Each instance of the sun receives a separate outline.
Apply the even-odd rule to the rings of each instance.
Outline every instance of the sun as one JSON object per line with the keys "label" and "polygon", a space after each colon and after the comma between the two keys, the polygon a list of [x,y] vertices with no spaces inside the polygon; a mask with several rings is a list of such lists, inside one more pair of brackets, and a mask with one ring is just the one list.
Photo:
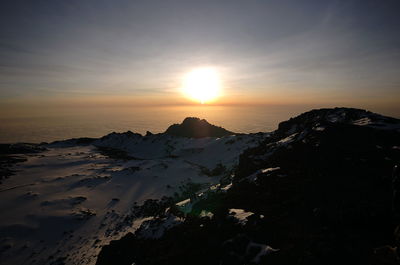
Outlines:
{"label": "sun", "polygon": [[221,87],[220,86],[220,79],[218,71],[216,69],[209,67],[205,68],[198,68],[191,71],[184,76],[182,90],[186,97],[192,100],[197,101],[203,104],[213,101],[220,96]]}

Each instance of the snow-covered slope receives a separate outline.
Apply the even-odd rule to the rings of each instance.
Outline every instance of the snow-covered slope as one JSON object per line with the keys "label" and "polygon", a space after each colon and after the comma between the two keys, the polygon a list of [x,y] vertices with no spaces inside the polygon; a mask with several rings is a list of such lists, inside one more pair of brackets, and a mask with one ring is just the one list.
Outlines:
{"label": "snow-covered slope", "polygon": [[141,213],[140,205],[149,200],[160,200],[165,196],[177,199],[189,187],[207,188],[218,183],[222,177],[229,178],[234,166],[238,163],[239,156],[245,149],[257,145],[266,138],[269,134],[234,135],[221,138],[206,138],[196,139],[172,136],[164,134],[143,136],[129,132],[125,133],[113,133],[97,140],[90,139],[86,141],[72,140],[62,141],[47,145],[47,150],[40,153],[22,155],[28,160],[15,166],[16,174],[2,182],[0,192],[0,208],[2,215],[0,222],[1,254],[1,264],[94,264],[101,246],[131,231],[135,231],[141,224],[152,219]]}
{"label": "snow-covered slope", "polygon": [[140,160],[163,159],[171,159],[171,161],[185,161],[207,167],[210,169],[214,168],[217,164],[221,163],[227,167],[230,167],[237,162],[238,156],[243,150],[255,145],[269,135],[263,134],[233,135],[220,138],[210,137],[197,139],[193,138],[177,137],[164,134],[159,134],[147,136],[143,136],[127,132],[129,133],[112,133],[94,142],[93,145],[99,147],[113,148],[126,151],[129,156]]}
{"label": "snow-covered slope", "polygon": [[[21,161],[7,171],[11,176],[1,181],[0,188],[0,264],[94,264],[101,248],[112,240],[119,239],[130,232],[139,231],[144,238],[161,238],[164,232],[186,222],[185,216],[209,197],[230,195],[232,189],[237,191],[236,184],[245,185],[243,179],[255,185],[262,180],[264,175],[275,174],[279,180],[286,180],[279,174],[281,165],[286,163],[279,154],[290,157],[299,144],[317,150],[327,136],[330,144],[334,139],[338,146],[353,147],[354,139],[367,142],[372,135],[379,147],[354,144],[358,153],[367,148],[398,150],[399,144],[385,143],[386,135],[393,135],[399,131],[399,120],[360,110],[338,108],[311,111],[281,123],[275,132],[269,133],[228,135],[220,138],[216,137],[191,138],[162,134],[149,134],[144,136],[130,132],[110,134],[99,139],[82,138],[56,142],[36,149],[34,153],[20,154],[16,161]],[[249,203],[246,207],[233,203],[226,206],[226,213],[231,213],[227,221],[245,227],[261,220],[269,220],[256,209],[262,206]],[[267,241],[253,241],[261,250],[253,259],[259,261],[261,255],[269,253]],[[214,212],[207,208],[198,213],[199,217],[214,221]],[[340,150],[330,149],[325,154],[341,156]],[[297,151],[298,156],[293,163],[305,158],[301,152]],[[248,197],[258,195],[246,189]],[[234,172],[237,182],[231,183]],[[338,134],[345,139],[335,139]],[[221,202],[212,206],[221,207]]]}

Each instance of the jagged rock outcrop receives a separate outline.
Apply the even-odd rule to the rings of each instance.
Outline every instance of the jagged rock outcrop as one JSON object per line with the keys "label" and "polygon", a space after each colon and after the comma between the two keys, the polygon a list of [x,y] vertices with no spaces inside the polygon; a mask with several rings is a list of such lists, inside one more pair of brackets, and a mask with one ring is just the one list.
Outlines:
{"label": "jagged rock outcrop", "polygon": [[235,134],[221,127],[216,126],[209,123],[204,119],[201,119],[193,117],[189,117],[185,118],[181,124],[174,124],[169,127],[164,133],[167,134],[177,136],[193,138],[214,137],[221,137]]}

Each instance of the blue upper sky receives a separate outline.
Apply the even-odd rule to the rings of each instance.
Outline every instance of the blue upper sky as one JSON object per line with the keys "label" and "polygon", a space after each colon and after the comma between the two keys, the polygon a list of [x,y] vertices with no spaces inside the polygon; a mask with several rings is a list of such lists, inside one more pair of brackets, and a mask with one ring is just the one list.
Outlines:
{"label": "blue upper sky", "polygon": [[220,69],[226,93],[238,96],[243,95],[281,100],[306,99],[343,102],[347,100],[386,101],[400,103],[400,2],[388,0],[323,1],[293,0],[228,0],[224,1],[156,0],[131,1],[117,0],[67,0],[38,0],[24,1],[2,1],[0,11],[0,94],[2,99],[23,99],[35,97],[125,96],[154,96],[173,95],[184,73],[197,66],[212,66]]}

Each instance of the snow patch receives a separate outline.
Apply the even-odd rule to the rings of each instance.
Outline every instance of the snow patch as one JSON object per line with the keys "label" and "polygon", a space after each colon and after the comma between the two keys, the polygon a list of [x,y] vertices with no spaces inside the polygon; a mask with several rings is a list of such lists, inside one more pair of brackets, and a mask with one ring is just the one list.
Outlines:
{"label": "snow patch", "polygon": [[244,225],[246,224],[248,220],[247,218],[253,215],[255,213],[251,212],[248,212],[242,209],[229,209],[229,214],[236,219],[239,224]]}
{"label": "snow patch", "polygon": [[294,141],[295,138],[298,134],[299,133],[295,133],[277,142],[277,144],[287,144]]}
{"label": "snow patch", "polygon": [[259,251],[256,256],[252,259],[252,262],[257,263],[259,263],[261,257],[269,254],[275,252],[279,251],[279,249],[275,249],[267,245],[263,244],[256,243],[254,242],[250,242],[247,247],[247,252],[249,252],[251,248],[255,248],[259,249]]}
{"label": "snow patch", "polygon": [[320,126],[313,127],[313,130],[318,131],[324,131],[325,129],[325,127],[321,126]]}
{"label": "snow patch", "polygon": [[232,183],[229,184],[224,187],[220,189],[223,191],[229,191],[227,190],[231,189],[232,185]]}
{"label": "snow patch", "polygon": [[263,169],[262,168],[261,173],[266,173],[278,170],[281,168],[279,167],[274,167],[276,168],[271,168]]}
{"label": "snow patch", "polygon": [[370,118],[369,117],[365,117],[354,121],[353,122],[352,124],[354,125],[363,126],[370,125],[372,122]]}
{"label": "snow patch", "polygon": [[162,237],[165,232],[170,229],[182,223],[183,223],[184,219],[178,217],[171,214],[171,215],[168,216],[164,218],[151,219],[143,222],[139,229],[137,233],[139,237],[149,239],[156,239]]}
{"label": "snow patch", "polygon": [[187,199],[185,200],[184,200],[180,202],[176,203],[176,206],[178,206],[180,211],[184,213],[190,213],[192,211],[193,203],[191,203],[191,199]]}
{"label": "snow patch", "polygon": [[214,215],[213,213],[208,211],[202,210],[199,216],[202,217],[207,217],[211,219],[212,219]]}
{"label": "snow patch", "polygon": [[257,171],[246,178],[244,178],[251,182],[255,182],[258,178],[259,175],[262,174],[268,173],[271,172],[278,170],[280,170],[280,167],[275,167],[273,168],[269,168],[258,170]]}

